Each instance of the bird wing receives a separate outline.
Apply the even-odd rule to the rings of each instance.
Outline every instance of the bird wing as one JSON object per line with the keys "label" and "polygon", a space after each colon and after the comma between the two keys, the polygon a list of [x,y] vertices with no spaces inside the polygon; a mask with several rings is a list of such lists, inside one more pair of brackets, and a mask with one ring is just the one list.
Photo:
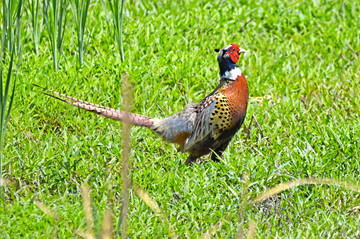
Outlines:
{"label": "bird wing", "polygon": [[197,114],[194,126],[191,134],[187,139],[184,145],[184,151],[186,151],[198,142],[199,142],[211,135],[216,129],[216,125],[212,124],[212,116],[215,109],[216,104],[217,100],[217,94],[212,94],[199,103],[197,107]]}

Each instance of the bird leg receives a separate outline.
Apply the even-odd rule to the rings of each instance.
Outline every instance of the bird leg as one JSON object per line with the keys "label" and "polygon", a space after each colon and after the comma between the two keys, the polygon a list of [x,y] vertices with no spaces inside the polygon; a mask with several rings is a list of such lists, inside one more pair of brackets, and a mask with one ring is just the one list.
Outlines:
{"label": "bird leg", "polygon": [[185,162],[186,165],[190,165],[195,162],[196,162],[196,161],[198,157],[192,156],[190,154]]}
{"label": "bird leg", "polygon": [[213,160],[213,161],[218,163],[222,157],[223,155],[223,153],[227,147],[230,141],[223,143],[222,145],[213,151],[211,156],[211,160]]}

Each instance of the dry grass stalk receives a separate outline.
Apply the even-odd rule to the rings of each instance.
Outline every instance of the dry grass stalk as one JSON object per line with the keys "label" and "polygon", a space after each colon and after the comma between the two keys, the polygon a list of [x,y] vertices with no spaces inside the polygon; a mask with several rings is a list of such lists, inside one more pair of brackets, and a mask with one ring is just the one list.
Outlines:
{"label": "dry grass stalk", "polygon": [[52,218],[56,220],[60,219],[59,218],[58,214],[51,210],[49,207],[42,203],[38,201],[35,202],[35,203],[40,209],[42,211],[46,214]]}
{"label": "dry grass stalk", "polygon": [[224,218],[220,220],[213,225],[215,226],[213,226],[206,232],[199,238],[201,239],[207,239],[212,238],[215,234],[215,233],[221,229],[223,224],[226,220],[225,218]]}
{"label": "dry grass stalk", "polygon": [[1,177],[0,180],[0,186],[7,186],[8,182],[6,179]]}
{"label": "dry grass stalk", "polygon": [[112,219],[113,217],[111,211],[108,211],[105,215],[103,219],[103,221],[100,236],[101,239],[109,239],[113,238],[113,224]]}
{"label": "dry grass stalk", "polygon": [[159,206],[158,205],[145,190],[140,187],[134,183],[132,183],[134,191],[155,213],[164,223],[167,227],[169,232],[169,237],[172,238],[177,238],[177,237],[174,230],[171,226],[166,217]]}
{"label": "dry grass stalk", "polygon": [[[258,203],[263,201],[281,192],[294,187],[303,185],[316,184],[323,184],[342,187],[353,191],[360,192],[360,185],[341,181],[333,179],[323,178],[304,178],[302,179],[296,180],[280,184],[272,188],[256,197],[253,201],[253,203]],[[219,230],[220,230],[223,223],[226,219],[231,216],[226,216],[219,221],[211,228],[205,233],[200,238],[209,238],[213,236]],[[249,224],[249,226],[247,234],[247,238],[255,238],[256,228],[256,223],[252,221]],[[244,232],[241,226],[241,222],[236,238],[244,238]],[[246,209],[243,207],[240,211],[240,215],[242,215],[242,211]],[[242,218],[239,219],[242,220]]]}
{"label": "dry grass stalk", "polygon": [[247,239],[251,239],[255,238],[256,230],[256,223],[253,221],[252,220],[249,224],[249,226],[247,235]]}
{"label": "dry grass stalk", "polygon": [[[122,164],[121,175],[122,181],[123,199],[122,210],[120,215],[119,228],[121,225],[121,238],[127,238],[127,232],[128,228],[127,224],[128,214],[129,192],[130,183],[129,178],[129,166],[130,144],[130,127],[131,127],[128,116],[125,114],[123,125],[123,136],[122,159]],[[131,89],[129,80],[126,75],[122,75],[122,88],[124,104],[124,112],[131,112]]]}
{"label": "dry grass stalk", "polygon": [[264,95],[266,96],[258,97],[250,97],[250,98],[252,101],[257,103],[261,105],[264,99],[268,100],[272,99],[272,96],[270,95]]}
{"label": "dry grass stalk", "polygon": [[263,201],[268,198],[272,197],[274,195],[291,188],[298,186],[312,184],[324,184],[329,185],[338,186],[355,191],[360,192],[360,185],[350,183],[337,180],[333,179],[323,178],[302,178],[304,179],[296,180],[280,184],[276,186],[261,194],[254,199],[254,203],[257,203]]}
{"label": "dry grass stalk", "polygon": [[96,237],[92,234],[88,232],[80,231],[76,231],[75,233],[79,236],[86,239],[95,239]]}
{"label": "dry grass stalk", "polygon": [[93,218],[91,203],[89,188],[86,184],[83,184],[81,187],[82,199],[83,203],[84,211],[87,227],[87,233],[93,234],[94,221]]}

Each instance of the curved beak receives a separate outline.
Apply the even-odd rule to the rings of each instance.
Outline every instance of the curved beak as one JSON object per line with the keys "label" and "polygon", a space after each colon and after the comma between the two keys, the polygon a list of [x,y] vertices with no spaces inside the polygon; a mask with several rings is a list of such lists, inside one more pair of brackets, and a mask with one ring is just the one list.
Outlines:
{"label": "curved beak", "polygon": [[240,48],[239,53],[239,54],[242,53],[247,53],[250,52],[244,49]]}

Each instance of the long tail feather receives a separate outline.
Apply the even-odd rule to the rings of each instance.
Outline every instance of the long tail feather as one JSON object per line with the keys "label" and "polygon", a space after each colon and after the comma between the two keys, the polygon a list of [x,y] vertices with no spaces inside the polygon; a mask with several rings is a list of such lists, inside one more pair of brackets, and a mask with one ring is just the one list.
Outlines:
{"label": "long tail feather", "polygon": [[44,94],[79,108],[91,112],[119,121],[129,120],[129,123],[136,125],[143,126],[148,128],[152,128],[155,119],[145,116],[129,113],[102,106],[74,98],[75,97],[68,96],[45,88],[35,84],[33,85],[51,93],[41,92]]}

